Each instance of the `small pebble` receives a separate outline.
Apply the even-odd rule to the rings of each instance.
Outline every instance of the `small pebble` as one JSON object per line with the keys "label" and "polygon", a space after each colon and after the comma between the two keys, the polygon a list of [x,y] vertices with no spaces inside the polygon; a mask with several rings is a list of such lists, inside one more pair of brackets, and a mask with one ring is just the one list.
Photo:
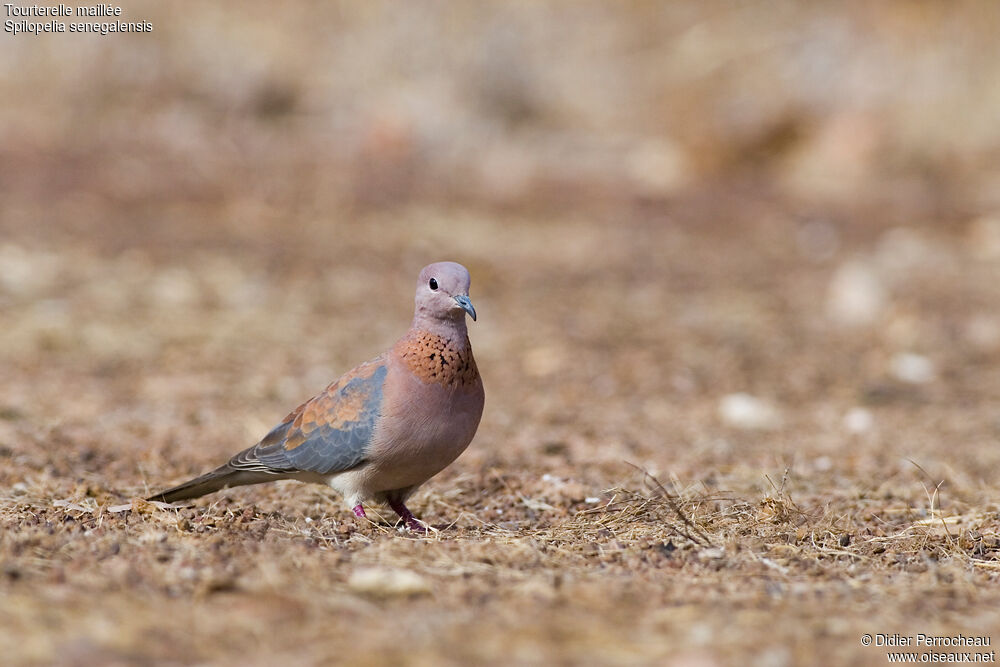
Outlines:
{"label": "small pebble", "polygon": [[827,301],[827,314],[835,323],[845,326],[860,326],[874,324],[886,310],[888,299],[887,291],[877,273],[868,262],[855,259],[846,262],[839,267],[832,277],[828,288]]}
{"label": "small pebble", "polygon": [[823,472],[829,471],[833,467],[833,463],[830,457],[826,456],[821,456],[816,458],[813,462],[813,468],[818,471]]}
{"label": "small pebble", "polygon": [[891,364],[891,373],[897,380],[913,384],[923,384],[935,380],[936,372],[933,362],[928,358],[921,355],[910,353],[901,353],[893,357]]}
{"label": "small pebble", "polygon": [[722,420],[726,425],[740,429],[753,430],[765,430],[777,428],[781,425],[781,415],[775,407],[766,401],[745,393],[735,393],[724,396],[720,401],[718,411]]}
{"label": "small pebble", "polygon": [[357,570],[352,574],[347,583],[349,589],[353,592],[374,597],[408,597],[431,593],[431,588],[427,580],[418,574],[409,570],[376,568],[366,568]]}
{"label": "small pebble", "polygon": [[870,431],[874,424],[874,418],[870,410],[860,407],[856,407],[849,410],[845,415],[843,421],[844,426],[847,431],[853,434],[861,434]]}

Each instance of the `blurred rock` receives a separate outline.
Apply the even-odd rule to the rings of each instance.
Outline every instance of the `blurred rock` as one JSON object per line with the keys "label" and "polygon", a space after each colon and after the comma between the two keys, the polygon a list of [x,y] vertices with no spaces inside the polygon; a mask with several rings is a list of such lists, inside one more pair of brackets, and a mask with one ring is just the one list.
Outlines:
{"label": "blurred rock", "polygon": [[750,430],[768,430],[780,427],[782,420],[781,414],[776,407],[764,400],[745,393],[735,393],[724,396],[719,403],[718,414],[726,425],[736,428]]}
{"label": "blurred rock", "polygon": [[837,324],[850,327],[870,325],[876,322],[883,315],[888,303],[888,293],[876,270],[869,263],[859,259],[852,259],[841,264],[835,272],[829,284],[827,298],[827,315]]}
{"label": "blurred rock", "polygon": [[[718,667],[721,663],[716,659],[707,651],[687,651],[671,657],[667,663],[665,663],[667,667]],[[709,639],[703,643],[709,643]]]}
{"label": "blurred rock", "polygon": [[412,571],[399,569],[367,568],[355,571],[348,580],[348,588],[353,592],[367,596],[383,598],[394,597],[409,597],[431,593],[431,587],[425,578]]}
{"label": "blurred rock", "polygon": [[823,472],[827,472],[833,468],[833,460],[828,456],[818,456],[813,461],[813,467],[816,471]]}
{"label": "blurred rock", "polygon": [[757,654],[754,660],[751,664],[755,667],[786,667],[795,664],[790,648],[780,646],[774,646],[766,649]]}
{"label": "blurred rock", "polygon": [[891,364],[891,373],[897,380],[913,384],[920,384],[927,383],[935,379],[936,371],[933,362],[925,356],[911,353],[900,353],[893,357]]}
{"label": "blurred rock", "polygon": [[907,227],[895,227],[884,232],[878,240],[874,259],[878,267],[884,274],[897,280],[906,280],[914,270],[942,264],[947,261],[947,256],[940,247],[918,230]]}
{"label": "blurred rock", "polygon": [[31,296],[41,292],[52,285],[58,271],[58,259],[56,255],[43,252],[35,252],[10,243],[0,244],[0,290],[19,296]]}
{"label": "blurred rock", "polygon": [[870,431],[874,424],[874,417],[870,410],[860,407],[856,407],[851,409],[844,415],[843,424],[846,430],[853,434],[862,434]]}
{"label": "blurred rock", "polygon": [[156,275],[149,287],[149,295],[154,302],[165,307],[191,306],[199,296],[199,288],[195,279],[188,270],[180,267],[174,267],[165,270]]}

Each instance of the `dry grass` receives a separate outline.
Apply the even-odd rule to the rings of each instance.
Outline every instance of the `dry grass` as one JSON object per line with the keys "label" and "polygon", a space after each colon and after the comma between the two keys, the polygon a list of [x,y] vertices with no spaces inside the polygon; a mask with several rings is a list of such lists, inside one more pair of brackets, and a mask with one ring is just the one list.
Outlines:
{"label": "dry grass", "polygon": [[21,662],[72,664],[123,664],[149,661],[271,664],[278,660],[377,664],[560,663],[650,664],[752,660],[756,665],[812,662],[826,650],[840,662],[881,662],[876,652],[857,643],[864,631],[988,634],[996,622],[1000,511],[997,506],[954,503],[941,512],[939,492],[915,479],[910,487],[865,494],[860,483],[838,494],[818,480],[800,480],[787,470],[777,484],[765,474],[758,492],[720,490],[730,482],[745,488],[749,480],[717,478],[711,488],[672,478],[669,491],[647,472],[626,473],[625,485],[602,489],[536,472],[446,473],[420,508],[434,529],[428,537],[415,537],[388,523],[358,523],[326,492],[294,483],[232,491],[204,506],[166,510],[135,499],[130,509],[109,504],[128,496],[83,484],[53,503],[50,485],[16,489],[3,503],[3,552],[5,653]]}
{"label": "dry grass", "polygon": [[[393,3],[186,5],[135,2],[126,11],[156,23],[154,34],[81,41],[56,36],[0,40],[0,263],[0,655],[4,664],[716,665],[885,664],[886,648],[861,646],[863,633],[995,635],[1000,623],[1000,447],[1000,240],[997,109],[996,3],[941,7],[909,2],[835,4],[634,3],[610,13],[603,3],[416,5]],[[345,370],[389,346],[409,321],[413,275],[426,262],[452,258],[470,267],[478,319],[470,334],[488,394],[483,422],[471,449],[414,497],[413,509],[435,529],[419,538],[385,521],[360,522],[325,488],[291,483],[232,490],[171,510],[135,500],[214,466],[261,437],[285,413]]]}

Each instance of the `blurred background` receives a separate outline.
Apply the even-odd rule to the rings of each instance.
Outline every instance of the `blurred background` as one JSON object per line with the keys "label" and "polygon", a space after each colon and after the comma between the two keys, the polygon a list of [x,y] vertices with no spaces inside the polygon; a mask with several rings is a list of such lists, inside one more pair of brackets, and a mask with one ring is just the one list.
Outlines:
{"label": "blurred background", "polygon": [[[936,483],[946,481],[932,504],[983,507],[995,500],[1000,456],[1000,5],[994,2],[435,2],[129,2],[119,20],[152,22],[151,34],[1,36],[0,46],[0,428],[0,485],[43,505],[53,498],[119,503],[198,473],[254,442],[291,409],[349,368],[388,347],[410,322],[413,280],[423,264],[448,258],[469,266],[478,318],[470,333],[488,393],[483,424],[469,452],[415,499],[414,510],[432,522],[448,522],[456,512],[432,499],[455,487],[471,512],[503,515],[514,529],[539,522],[478,494],[498,480],[561,517],[611,485],[636,483],[631,461],[677,485],[754,497],[789,470],[787,490],[820,506],[837,496],[925,506]],[[302,495],[258,489],[230,494],[301,519]]]}
{"label": "blurred background", "polygon": [[[680,474],[699,474],[707,464],[756,467],[816,458],[824,468],[888,462],[899,453],[926,456],[975,479],[995,479],[997,418],[997,270],[1000,265],[1000,8],[994,3],[597,3],[303,3],[281,8],[262,1],[186,6],[132,2],[121,19],[153,23],[152,34],[4,36],[0,52],[0,338],[2,441],[16,451],[25,434],[122,467],[115,489],[182,476],[259,437],[285,410],[393,341],[409,320],[412,276],[427,262],[451,258],[469,265],[480,319],[472,333],[490,396],[484,427],[466,465],[565,464],[604,481],[627,459]],[[31,466],[65,472],[66,465],[35,450]],[[831,457],[847,437],[860,461]]]}

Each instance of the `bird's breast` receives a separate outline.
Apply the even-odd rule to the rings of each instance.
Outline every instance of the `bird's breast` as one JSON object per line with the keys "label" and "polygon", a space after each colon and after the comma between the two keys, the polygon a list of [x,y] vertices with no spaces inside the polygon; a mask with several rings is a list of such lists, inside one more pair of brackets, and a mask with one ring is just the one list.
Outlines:
{"label": "bird's breast", "polygon": [[[421,483],[447,466],[465,450],[475,435],[483,411],[484,392],[470,349],[456,351],[434,346],[422,358],[431,363],[430,354],[440,355],[440,350],[445,349],[447,363],[438,367],[437,374],[417,371],[427,371],[428,365],[419,366],[415,372],[413,358],[408,359],[400,353],[390,365],[385,387],[384,407],[373,445],[373,462],[383,478],[386,488],[399,488]],[[453,374],[447,368],[452,365],[464,367],[464,372]]]}

